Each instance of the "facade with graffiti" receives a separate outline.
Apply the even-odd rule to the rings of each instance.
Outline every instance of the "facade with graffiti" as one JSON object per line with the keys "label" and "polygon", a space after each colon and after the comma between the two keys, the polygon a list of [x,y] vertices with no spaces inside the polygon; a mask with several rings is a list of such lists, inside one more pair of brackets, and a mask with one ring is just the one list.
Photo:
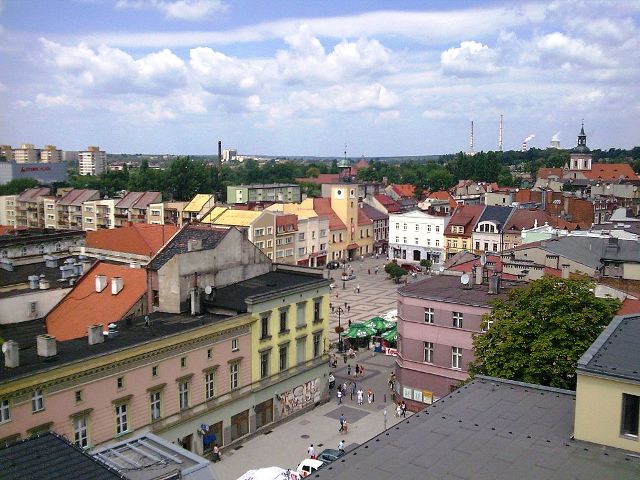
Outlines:
{"label": "facade with graffiti", "polygon": [[313,404],[320,403],[321,401],[320,382],[318,378],[315,378],[280,395],[280,417],[284,417]]}

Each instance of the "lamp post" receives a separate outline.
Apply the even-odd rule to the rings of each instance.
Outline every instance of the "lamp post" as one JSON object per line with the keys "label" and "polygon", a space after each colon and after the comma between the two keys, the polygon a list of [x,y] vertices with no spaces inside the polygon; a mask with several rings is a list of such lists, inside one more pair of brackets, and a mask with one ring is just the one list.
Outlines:
{"label": "lamp post", "polygon": [[341,314],[350,312],[350,306],[348,302],[344,302],[344,306],[335,306],[330,303],[330,308],[332,313],[337,313],[339,325],[338,326],[339,334],[338,351],[343,353],[343,342],[341,334],[342,333],[341,320]]}

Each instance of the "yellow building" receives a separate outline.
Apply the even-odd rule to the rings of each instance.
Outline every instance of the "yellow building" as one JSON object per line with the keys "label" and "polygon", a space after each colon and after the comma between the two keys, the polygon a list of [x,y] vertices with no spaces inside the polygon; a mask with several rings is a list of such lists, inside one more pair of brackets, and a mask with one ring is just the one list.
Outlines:
{"label": "yellow building", "polygon": [[185,206],[182,212],[182,219],[183,223],[191,221],[198,221],[207,215],[215,206],[215,199],[213,194],[196,194],[192,200]]}
{"label": "yellow building", "polygon": [[640,352],[637,347],[640,343],[640,316],[636,315],[616,316],[578,362],[574,435],[576,439],[636,452],[640,452],[639,422],[640,414]]}

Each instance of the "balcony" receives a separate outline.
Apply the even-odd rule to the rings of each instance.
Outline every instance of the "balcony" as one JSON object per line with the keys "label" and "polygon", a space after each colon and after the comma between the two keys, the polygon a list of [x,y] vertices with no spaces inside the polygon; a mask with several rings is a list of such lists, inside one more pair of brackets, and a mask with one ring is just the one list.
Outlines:
{"label": "balcony", "polygon": [[117,219],[122,219],[126,220],[128,219],[128,215],[127,213],[121,214],[123,213],[117,213],[113,216]]}

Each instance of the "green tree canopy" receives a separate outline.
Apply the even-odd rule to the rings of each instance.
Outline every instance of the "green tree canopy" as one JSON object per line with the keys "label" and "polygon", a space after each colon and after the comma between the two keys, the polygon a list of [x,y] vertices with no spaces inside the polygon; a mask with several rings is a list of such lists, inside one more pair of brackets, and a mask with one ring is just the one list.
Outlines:
{"label": "green tree canopy", "polygon": [[33,188],[39,186],[39,182],[37,180],[30,178],[20,178],[18,179],[14,179],[3,185],[0,185],[0,195],[16,195],[20,193],[29,188]]}
{"label": "green tree canopy", "polygon": [[514,288],[509,293],[508,299],[495,301],[491,313],[485,316],[483,326],[491,325],[487,333],[474,336],[473,344],[476,359],[470,366],[469,370],[472,375],[481,374],[565,389],[575,389],[575,370],[579,359],[609,323],[619,307],[619,300],[598,298],[593,294],[594,283],[588,278],[560,279],[556,277],[544,277],[529,284],[523,288]]}

